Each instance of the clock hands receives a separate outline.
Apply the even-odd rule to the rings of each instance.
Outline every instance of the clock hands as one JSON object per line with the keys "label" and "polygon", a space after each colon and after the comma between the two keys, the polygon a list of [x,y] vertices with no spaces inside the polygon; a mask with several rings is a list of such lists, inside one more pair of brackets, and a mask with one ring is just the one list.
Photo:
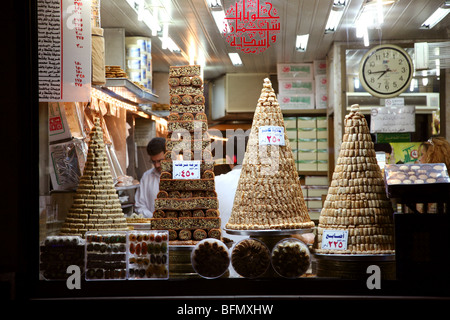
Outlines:
{"label": "clock hands", "polygon": [[382,71],[378,71],[370,72],[370,74],[372,74],[381,73],[381,74],[377,79],[377,80],[379,79],[388,72],[394,71],[388,68],[387,69]]}

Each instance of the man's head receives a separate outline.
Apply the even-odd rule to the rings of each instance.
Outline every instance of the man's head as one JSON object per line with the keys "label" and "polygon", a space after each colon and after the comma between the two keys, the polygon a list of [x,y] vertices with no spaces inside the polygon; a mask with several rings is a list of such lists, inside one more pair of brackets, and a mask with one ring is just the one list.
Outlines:
{"label": "man's head", "polygon": [[147,148],[147,153],[149,154],[150,158],[151,161],[155,168],[158,172],[161,172],[161,160],[164,160],[164,155],[166,151],[165,145],[166,141],[164,138],[159,137],[155,137],[148,143]]}

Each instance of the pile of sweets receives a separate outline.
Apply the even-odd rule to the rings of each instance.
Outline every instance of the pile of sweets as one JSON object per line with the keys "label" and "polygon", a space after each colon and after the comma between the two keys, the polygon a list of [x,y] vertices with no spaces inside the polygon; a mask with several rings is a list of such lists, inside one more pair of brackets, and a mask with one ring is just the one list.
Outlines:
{"label": "pile of sweets", "polygon": [[[310,219],[305,201],[302,192],[298,174],[291,147],[286,132],[283,116],[270,80],[266,78],[256,107],[246,152],[244,158],[240,177],[237,188],[231,215],[226,227],[227,229],[238,230],[294,229],[308,229],[314,227],[314,223]],[[260,145],[258,134],[262,126],[274,126],[283,128],[285,145]]]}
{"label": "pile of sweets", "polygon": [[[392,205],[386,194],[384,180],[376,156],[368,125],[364,115],[360,113],[358,105],[351,105],[351,111],[345,118],[345,130],[341,147],[333,175],[332,180],[319,220],[317,241],[315,245],[315,252],[321,254],[390,254],[395,253],[393,211]],[[324,230],[348,230],[347,250],[338,250],[322,249],[322,236]]]}
{"label": "pile of sweets", "polygon": [[113,180],[105,149],[102,129],[100,125],[100,119],[96,117],[94,125],[89,135],[88,153],[83,173],[80,179],[79,184],[74,197],[74,201],[68,212],[65,220],[60,231],[60,235],[70,235],[84,237],[86,231],[127,230],[127,224]]}
{"label": "pile of sweets", "polygon": [[[206,238],[212,238],[221,239],[221,223],[219,215],[217,194],[216,194],[213,168],[214,164],[211,152],[211,139],[207,133],[208,127],[205,111],[203,88],[200,66],[196,65],[189,65],[185,66],[171,66],[169,72],[170,114],[168,118],[168,136],[166,142],[166,152],[165,159],[161,163],[162,170],[160,179],[159,192],[155,201],[155,211],[151,220],[151,228],[155,230],[168,230],[170,244],[194,244]],[[200,161],[200,177],[195,179],[181,179],[173,176],[173,160],[180,160],[189,161],[196,160]]]}

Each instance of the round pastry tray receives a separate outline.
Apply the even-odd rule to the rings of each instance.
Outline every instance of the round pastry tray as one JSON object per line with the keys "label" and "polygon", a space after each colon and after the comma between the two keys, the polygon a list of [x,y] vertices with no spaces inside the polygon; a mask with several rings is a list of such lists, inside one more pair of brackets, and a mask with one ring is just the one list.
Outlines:
{"label": "round pastry tray", "polygon": [[373,255],[367,254],[321,254],[313,253],[314,257],[318,260],[323,260],[346,261],[395,261],[395,254],[371,254]]}
{"label": "round pastry tray", "polygon": [[309,233],[313,232],[313,228],[303,229],[280,229],[252,230],[242,230],[226,229],[225,227],[224,231],[231,235],[254,236],[280,236],[285,235],[300,234]]}

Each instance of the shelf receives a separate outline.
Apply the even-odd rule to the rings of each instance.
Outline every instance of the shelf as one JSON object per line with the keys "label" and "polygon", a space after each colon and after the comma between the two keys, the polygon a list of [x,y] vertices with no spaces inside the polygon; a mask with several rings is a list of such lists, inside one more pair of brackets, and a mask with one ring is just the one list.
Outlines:
{"label": "shelf", "polygon": [[311,175],[322,176],[326,176],[328,175],[328,171],[298,171],[298,175],[310,176]]}
{"label": "shelf", "polygon": [[281,109],[282,112],[284,117],[293,116],[316,116],[320,115],[327,116],[327,109],[296,109],[298,110]]}
{"label": "shelf", "polygon": [[148,91],[144,90],[126,78],[107,78],[105,85],[97,86],[93,86],[100,90],[117,99],[127,103],[138,104],[136,105],[144,104],[157,103],[159,98],[158,96]]}

